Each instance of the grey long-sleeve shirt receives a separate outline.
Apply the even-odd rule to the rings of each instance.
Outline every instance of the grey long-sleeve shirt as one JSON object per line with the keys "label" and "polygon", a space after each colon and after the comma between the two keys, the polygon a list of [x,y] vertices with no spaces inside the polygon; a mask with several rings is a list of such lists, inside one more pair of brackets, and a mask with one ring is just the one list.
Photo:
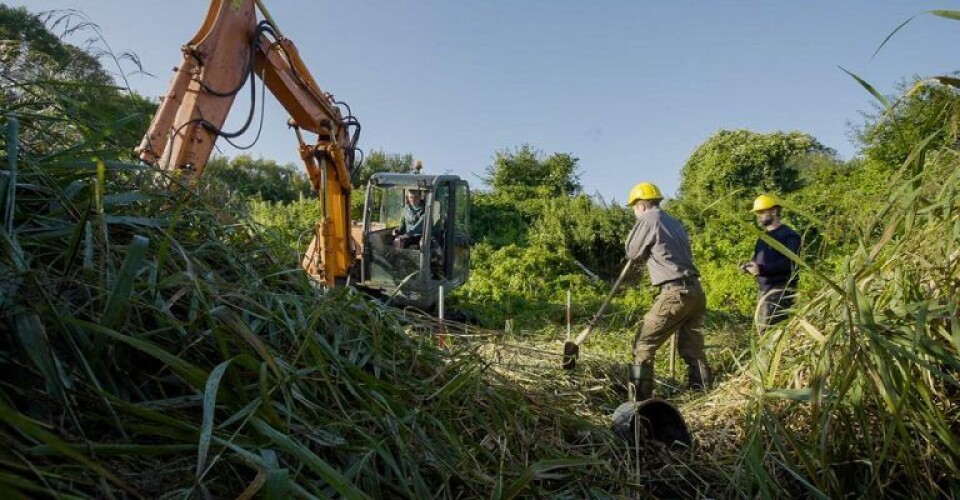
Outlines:
{"label": "grey long-sleeve shirt", "polygon": [[687,277],[699,277],[699,272],[693,263],[692,254],[688,236],[680,221],[655,207],[642,213],[627,239],[625,245],[627,257],[646,264],[649,276],[653,285],[660,285],[666,282]]}

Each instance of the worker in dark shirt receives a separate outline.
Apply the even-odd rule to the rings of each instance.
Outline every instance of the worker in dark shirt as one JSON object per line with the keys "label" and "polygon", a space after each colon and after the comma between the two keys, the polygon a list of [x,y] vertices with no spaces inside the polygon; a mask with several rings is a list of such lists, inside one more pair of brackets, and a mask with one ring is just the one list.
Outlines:
{"label": "worker in dark shirt", "polygon": [[[798,281],[796,264],[761,238],[757,240],[752,260],[741,265],[741,269],[756,278],[759,288],[756,316],[757,329],[761,334],[771,326],[787,318],[787,310],[792,309]],[[756,198],[752,209],[767,235],[784,246],[796,255],[800,254],[801,238],[799,234],[781,221],[781,204],[775,196],[763,194]]]}

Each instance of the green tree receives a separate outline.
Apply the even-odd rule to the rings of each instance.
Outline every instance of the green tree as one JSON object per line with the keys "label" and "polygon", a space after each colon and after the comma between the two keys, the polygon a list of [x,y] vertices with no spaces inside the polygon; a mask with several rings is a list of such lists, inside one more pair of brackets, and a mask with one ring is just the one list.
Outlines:
{"label": "green tree", "polygon": [[25,7],[13,8],[0,4],[0,59],[3,63],[2,71],[4,75],[19,81],[29,80],[45,76],[53,76],[65,80],[81,81],[92,84],[109,85],[113,84],[113,79],[103,69],[98,59],[86,51],[64,42],[49,30],[40,16],[29,12]]}
{"label": "green tree", "polygon": [[566,153],[555,153],[547,156],[527,143],[513,150],[496,151],[493,163],[487,167],[483,180],[492,191],[474,193],[471,221],[474,239],[489,243],[496,248],[511,244],[527,245],[531,227],[537,219],[550,210],[551,199],[566,198],[579,192],[582,188],[578,176],[578,159]]}
{"label": "green tree", "polygon": [[517,200],[577,194],[582,188],[579,178],[577,158],[567,153],[555,153],[547,157],[527,143],[513,150],[503,150],[496,153],[493,164],[488,167],[483,180],[492,188],[495,193],[507,195]]}
{"label": "green tree", "polygon": [[708,202],[740,192],[748,196],[756,192],[768,191],[783,194],[801,188],[801,174],[806,157],[818,162],[824,156],[833,157],[835,153],[808,134],[796,131],[765,134],[742,130],[723,130],[713,135],[694,151],[682,169],[681,198]]}
{"label": "green tree", "polygon": [[363,163],[353,174],[352,182],[355,188],[364,188],[372,175],[379,172],[411,173],[414,169],[414,158],[412,153],[398,154],[387,153],[382,150],[373,150],[365,156]]}

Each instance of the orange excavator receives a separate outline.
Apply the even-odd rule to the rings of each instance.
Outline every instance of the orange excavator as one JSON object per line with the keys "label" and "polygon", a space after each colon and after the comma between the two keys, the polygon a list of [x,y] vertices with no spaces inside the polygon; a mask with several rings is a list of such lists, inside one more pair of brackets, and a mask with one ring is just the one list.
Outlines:
{"label": "orange excavator", "polygon": [[[137,151],[142,160],[187,183],[195,182],[202,174],[218,137],[230,140],[243,134],[253,121],[257,76],[291,116],[288,123],[295,132],[299,153],[321,207],[321,216],[301,263],[306,272],[327,288],[352,284],[375,295],[389,298],[394,304],[429,309],[438,302],[441,289],[445,295],[467,280],[469,269],[469,185],[454,175],[396,174],[375,174],[367,185],[363,221],[351,221],[352,174],[357,167],[360,124],[347,105],[321,89],[311,75],[292,41],[284,37],[260,0],[213,0],[199,32],[182,48],[183,58]],[[222,129],[235,98],[248,85],[252,106],[243,127],[233,132]],[[422,218],[417,235],[400,235],[401,221],[412,212]],[[421,205],[411,211],[403,202],[413,192]],[[406,244],[394,244],[398,237]]]}

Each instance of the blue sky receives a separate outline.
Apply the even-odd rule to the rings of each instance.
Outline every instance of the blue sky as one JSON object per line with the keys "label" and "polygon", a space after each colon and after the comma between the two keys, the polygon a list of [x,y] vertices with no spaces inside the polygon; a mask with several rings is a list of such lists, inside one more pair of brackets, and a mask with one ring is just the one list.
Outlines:
{"label": "blue sky", "polygon": [[[960,22],[929,16],[918,16],[871,61],[871,55],[889,32],[912,15],[935,8],[960,10],[958,1],[674,1],[670,2],[533,0],[444,1],[380,0],[345,2],[295,0],[265,1],[284,34],[295,41],[321,87],[349,103],[363,124],[361,148],[415,154],[429,171],[457,173],[478,187],[480,175],[498,150],[529,143],[545,152],[568,152],[579,158],[585,192],[621,201],[632,184],[648,179],[672,194],[679,185],[679,170],[695,147],[719,129],[747,128],[755,131],[798,130],[810,133],[848,159],[857,152],[850,139],[850,125],[862,122],[861,111],[870,109],[870,96],[837,66],[845,66],[888,94],[903,77],[939,75],[957,69],[956,47],[960,46]],[[34,11],[70,8],[82,11],[98,25],[115,51],[133,51],[155,77],[132,76],[132,88],[151,98],[161,95],[180,56],[179,47],[197,31],[209,3],[201,0],[130,1],[126,0],[3,0],[9,5],[24,5]],[[262,136],[252,153],[283,162],[300,162],[281,106],[269,101]],[[246,102],[238,99],[230,124],[246,114]],[[223,153],[235,153],[224,144]]]}

